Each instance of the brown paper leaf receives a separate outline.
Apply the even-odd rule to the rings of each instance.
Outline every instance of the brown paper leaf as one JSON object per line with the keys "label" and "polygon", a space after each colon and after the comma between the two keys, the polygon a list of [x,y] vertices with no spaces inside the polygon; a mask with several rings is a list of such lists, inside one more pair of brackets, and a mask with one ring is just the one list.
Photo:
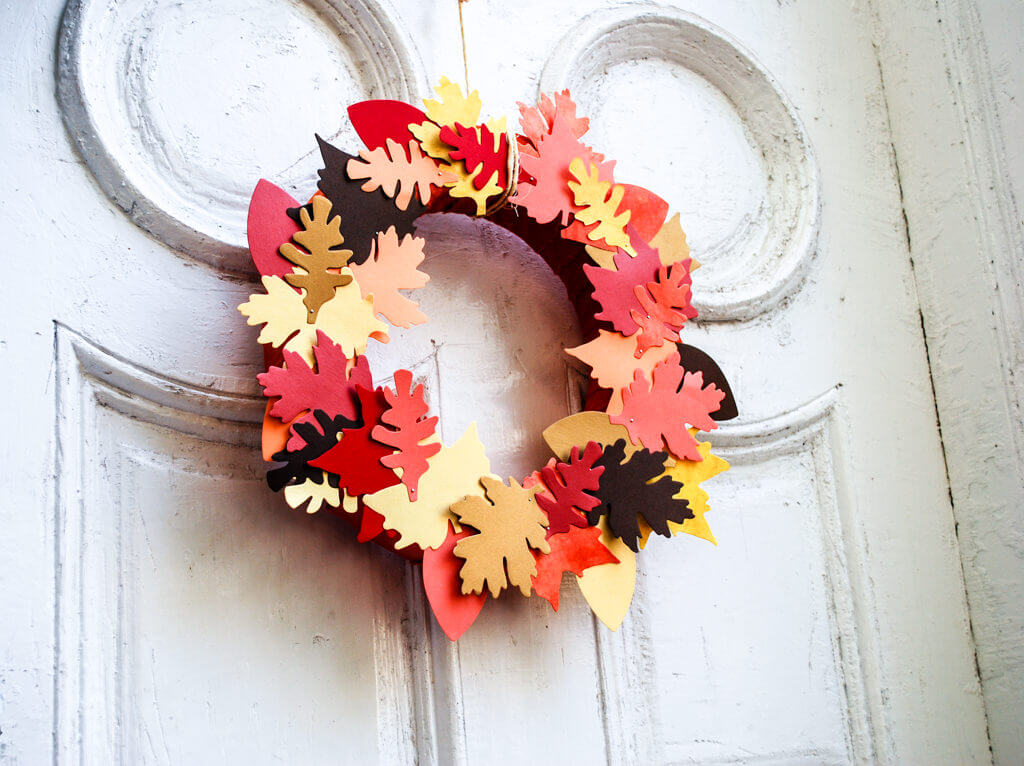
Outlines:
{"label": "brown paper leaf", "polygon": [[336,288],[345,286],[352,282],[352,274],[327,271],[344,268],[353,254],[351,250],[340,248],[345,241],[340,232],[341,217],[337,215],[332,216],[332,203],[328,198],[317,195],[311,201],[312,212],[306,207],[301,208],[299,213],[302,229],[293,235],[293,241],[305,249],[301,249],[291,242],[283,244],[279,251],[282,256],[300,268],[303,272],[285,275],[285,281],[294,287],[306,289],[302,300],[308,311],[307,324],[315,323],[320,307],[334,296]]}

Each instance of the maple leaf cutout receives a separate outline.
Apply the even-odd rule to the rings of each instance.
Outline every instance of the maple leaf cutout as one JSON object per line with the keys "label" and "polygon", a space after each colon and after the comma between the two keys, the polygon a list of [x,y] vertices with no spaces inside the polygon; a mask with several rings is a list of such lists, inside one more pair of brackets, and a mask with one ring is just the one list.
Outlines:
{"label": "maple leaf cutout", "polygon": [[619,559],[601,542],[601,530],[596,527],[570,527],[566,532],[548,537],[551,550],[546,554],[534,554],[536,560],[537,574],[532,580],[533,588],[537,595],[547,600],[556,612],[559,606],[559,593],[563,572],[570,572],[578,576],[591,567],[619,563]]}
{"label": "maple leaf cutout", "polygon": [[579,208],[575,214],[576,219],[585,224],[599,224],[586,235],[591,240],[604,240],[609,246],[621,248],[632,255],[635,254],[625,228],[630,219],[631,211],[627,210],[617,214],[625,192],[622,187],[601,179],[599,168],[594,163],[585,163],[583,159],[577,157],[570,162],[569,171],[575,181],[569,181],[568,185],[573,194],[574,205]]}
{"label": "maple leaf cutout", "polygon": [[450,160],[463,162],[468,173],[472,173],[482,165],[484,171],[474,176],[473,183],[475,188],[482,190],[491,176],[497,172],[496,184],[503,190],[507,184],[508,149],[507,137],[504,133],[496,135],[485,125],[465,127],[457,122],[454,127],[444,126],[440,132],[440,139],[452,147],[449,153]]}
{"label": "maple leaf cutout", "polygon": [[548,538],[569,531],[571,527],[585,527],[588,523],[583,513],[593,509],[600,501],[586,491],[597,491],[603,468],[594,465],[603,452],[600,444],[592,441],[587,444],[581,457],[578,446],[572,446],[568,463],[561,462],[543,467],[540,471],[540,478],[548,492],[537,496],[537,502],[548,517]]}
{"label": "maple leaf cutout", "polygon": [[566,349],[566,353],[578,359],[591,367],[591,377],[602,388],[610,389],[612,393],[606,411],[610,414],[616,414],[622,411],[622,390],[628,387],[632,381],[635,369],[641,369],[649,374],[653,373],[654,367],[674,352],[676,348],[670,344],[645,350],[638,356],[634,353],[637,346],[635,338],[601,329],[596,338],[578,347]]}
{"label": "maple leaf cutout", "polygon": [[653,531],[666,536],[671,536],[668,522],[680,523],[693,516],[685,501],[675,497],[683,485],[663,473],[667,455],[664,451],[637,450],[625,463],[625,440],[619,440],[607,447],[596,464],[605,468],[598,493],[600,504],[587,514],[591,525],[597,525],[602,516],[606,517],[609,530],[634,552],[638,550],[641,533],[640,515]]}
{"label": "maple leaf cutout", "polygon": [[301,269],[299,273],[286,274],[284,278],[288,285],[306,290],[302,300],[308,311],[307,322],[313,324],[321,307],[335,295],[336,288],[345,286],[352,282],[352,274],[343,270],[339,274],[327,270],[331,269],[340,270],[344,268],[353,254],[351,250],[340,248],[345,241],[340,231],[341,219],[338,215],[331,216],[332,202],[325,197],[318,195],[312,199],[309,207],[303,205],[299,213],[302,229],[294,234],[292,238],[303,250],[291,242],[284,243],[279,250],[280,255]]}
{"label": "maple leaf cutout", "polygon": [[439,187],[454,179],[453,175],[442,169],[435,160],[423,154],[417,141],[410,141],[407,147],[388,137],[385,147],[360,151],[359,155],[362,160],[350,159],[347,164],[346,171],[350,179],[357,180],[368,179],[361,187],[364,192],[372,192],[380,188],[389,197],[393,198],[398,208],[403,211],[407,209],[414,193],[418,193],[420,203],[426,205],[430,202],[432,185]]}
{"label": "maple leaf cutout", "polygon": [[429,156],[447,161],[450,147],[439,138],[442,126],[452,126],[458,123],[465,125],[475,125],[478,121],[482,104],[478,91],[472,91],[468,97],[463,96],[461,87],[443,76],[439,85],[434,88],[440,100],[424,99],[426,114],[430,119],[420,124],[411,124],[408,129],[420,142],[423,149]]}
{"label": "maple leaf cutout", "polygon": [[698,461],[702,459],[696,440],[688,429],[688,425],[706,431],[718,427],[710,414],[718,410],[725,393],[712,384],[703,387],[703,372],[686,373],[681,365],[679,353],[675,352],[655,367],[650,381],[643,370],[635,370],[633,382],[623,392],[623,407],[621,413],[610,416],[610,422],[626,426],[632,440],[652,450],[659,450],[665,447],[677,458]]}
{"label": "maple leaf cutout", "polygon": [[614,256],[615,271],[584,263],[583,271],[594,288],[593,299],[601,305],[602,310],[595,315],[596,319],[612,323],[614,329],[627,336],[632,335],[640,328],[631,312],[643,310],[635,291],[636,287],[644,288],[647,284],[657,279],[658,271],[661,266],[657,252],[636,238],[636,255],[632,258],[625,250],[619,249]]}
{"label": "maple leaf cutout", "polygon": [[334,296],[319,309],[314,324],[307,324],[307,312],[300,292],[293,289],[280,277],[265,276],[261,279],[267,293],[251,295],[249,301],[237,307],[251,325],[264,325],[257,339],[260,344],[267,344],[300,354],[310,367],[315,363],[313,352],[317,331],[321,330],[340,346],[347,356],[354,356],[364,353],[369,338],[373,337],[381,342],[388,342],[387,326],[374,317],[372,298],[363,299],[358,285],[354,281],[336,290]]}
{"label": "maple leaf cutout", "polygon": [[665,340],[680,341],[679,332],[686,320],[698,316],[690,301],[692,280],[690,274],[690,262],[686,260],[668,267],[662,266],[658,271],[657,279],[642,286],[634,286],[634,294],[642,309],[630,309],[630,316],[640,329],[636,337],[635,357],[640,358],[647,349],[663,345]]}
{"label": "maple leaf cutout", "polygon": [[495,477],[483,476],[480,480],[488,499],[473,495],[453,504],[450,509],[463,523],[477,529],[478,533],[460,540],[452,553],[466,562],[460,571],[463,593],[483,593],[486,588],[495,599],[506,586],[519,588],[524,596],[529,596],[532,588],[532,578],[537,574],[536,563],[530,548],[546,553],[551,550],[546,538],[547,517],[537,505],[534,497],[541,487],[524,488],[512,477],[507,486]]}
{"label": "maple leaf cutout", "polygon": [[521,167],[534,181],[520,181],[515,194],[509,201],[525,208],[529,216],[540,223],[548,223],[561,215],[561,225],[566,225],[572,212],[578,209],[568,185],[571,179],[569,167],[573,161],[582,158],[590,167],[599,164],[598,172],[602,178],[611,179],[615,162],[604,162],[604,157],[580,142],[565,119],[556,113],[550,134],[541,137],[537,149],[537,156],[525,155],[520,156]]}
{"label": "maple leaf cutout", "polygon": [[413,325],[425,323],[428,318],[418,307],[417,303],[399,293],[399,289],[419,289],[429,281],[429,276],[417,268],[424,259],[423,248],[426,240],[408,234],[400,240],[395,227],[391,226],[384,232],[379,232],[371,256],[361,264],[349,266],[359,286],[363,299],[372,298],[373,308],[377,316],[382,317],[395,326],[407,328]]}
{"label": "maple leaf cutout", "polygon": [[381,458],[381,464],[393,469],[402,468],[401,481],[406,486],[410,502],[416,501],[418,481],[428,468],[428,459],[440,451],[442,445],[436,441],[423,443],[434,436],[438,417],[425,418],[428,408],[424,398],[424,387],[422,383],[412,389],[412,373],[407,370],[397,370],[394,376],[395,390],[385,387],[383,394],[390,408],[381,415],[381,422],[394,428],[377,425],[370,434],[373,439],[394,448],[396,452]]}
{"label": "maple leaf cutout", "polygon": [[569,89],[551,95],[541,94],[536,107],[529,107],[519,101],[521,136],[516,137],[522,151],[537,157],[537,147],[544,136],[550,133],[557,114],[564,121],[575,138],[580,138],[589,130],[589,119],[576,117],[577,106],[570,96]]}

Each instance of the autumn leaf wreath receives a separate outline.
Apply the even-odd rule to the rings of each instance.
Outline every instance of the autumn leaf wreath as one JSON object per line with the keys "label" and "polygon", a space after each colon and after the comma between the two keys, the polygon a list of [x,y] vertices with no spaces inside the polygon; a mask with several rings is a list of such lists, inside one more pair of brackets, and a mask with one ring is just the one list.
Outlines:
{"label": "autumn leaf wreath", "polygon": [[[682,532],[715,542],[707,523],[708,495],[699,484],[729,467],[696,434],[736,415],[736,406],[722,371],[705,353],[680,341],[682,326],[698,314],[691,304],[691,273],[695,267],[677,214],[667,221],[668,203],[642,187],[614,182],[614,164],[581,141],[589,126],[565,90],[521,108],[520,134],[507,133],[504,119],[480,122],[480,98],[443,78],[423,111],[399,101],[375,100],[349,106],[351,123],[368,148],[350,156],[317,136],[323,161],[317,193],[304,206],[267,180],[260,180],[249,203],[249,247],[264,288],[238,308],[259,331],[267,368],[258,378],[268,400],[262,435],[268,482],[293,508],[328,509],[354,524],[361,542],[375,542],[421,564],[425,592],[441,628],[454,641],[473,623],[487,599],[513,587],[543,597],[557,610],[563,572],[571,572],[593,612],[613,631],[620,626],[631,602],[636,579],[636,555],[653,532],[667,537]],[[429,278],[420,270],[425,240],[414,233],[415,219],[430,211],[485,216],[525,240],[563,281],[587,342],[566,352],[592,368],[583,411],[551,424],[542,435],[556,457],[520,481],[495,477],[473,424],[453,445],[442,444],[422,386],[407,369],[393,372],[393,387],[376,386],[365,352],[369,339],[388,342],[389,326],[405,328],[428,321],[415,302],[401,292],[423,287]]]}

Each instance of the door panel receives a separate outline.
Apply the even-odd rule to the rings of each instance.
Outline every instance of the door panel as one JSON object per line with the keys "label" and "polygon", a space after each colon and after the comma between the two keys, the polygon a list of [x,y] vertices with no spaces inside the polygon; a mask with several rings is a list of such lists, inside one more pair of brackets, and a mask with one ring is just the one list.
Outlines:
{"label": "door panel", "polygon": [[[617,178],[659,191],[680,213],[699,261],[695,292],[705,319],[686,329],[686,340],[712,353],[730,378],[742,417],[709,436],[734,469],[708,483],[717,548],[697,539],[654,540],[642,556],[636,602],[618,634],[597,624],[568,577],[557,615],[540,599],[492,601],[462,640],[452,645],[432,622],[417,568],[357,541],[341,520],[291,511],[263,483],[257,444],[263,405],[254,377],[261,363],[254,333],[233,310],[256,285],[243,251],[246,196],[261,174],[303,198],[315,187],[314,130],[355,150],[344,106],[363,97],[421,98],[435,79],[463,71],[456,4],[270,0],[253,3],[51,0],[20,16],[3,9],[3,92],[19,116],[0,125],[12,161],[5,171],[9,298],[4,302],[8,445],[0,622],[15,626],[3,648],[0,760],[18,763],[153,763],[288,762],[841,763],[854,762],[971,763],[989,759],[935,414],[869,8],[838,2],[677,2],[664,7],[591,1],[464,4],[470,75],[489,112],[516,118],[515,102],[568,85],[592,119],[594,146],[618,161]],[[421,295],[431,322],[371,351],[378,369],[407,365],[424,382],[449,443],[476,419],[495,471],[520,476],[544,462],[541,428],[579,407],[579,373],[560,351],[580,341],[579,329],[554,275],[521,242],[487,223],[435,215],[421,220],[432,281]]]}

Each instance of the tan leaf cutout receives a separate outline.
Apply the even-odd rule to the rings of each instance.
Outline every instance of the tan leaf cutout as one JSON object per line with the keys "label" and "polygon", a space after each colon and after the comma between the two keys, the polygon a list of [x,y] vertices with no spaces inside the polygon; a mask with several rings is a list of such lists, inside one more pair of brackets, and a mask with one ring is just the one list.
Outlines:
{"label": "tan leaf cutout", "polygon": [[372,295],[374,311],[395,326],[406,327],[427,322],[427,316],[419,310],[416,302],[402,295],[398,290],[422,288],[429,280],[429,276],[417,268],[424,260],[423,247],[425,242],[424,238],[407,235],[400,241],[395,227],[391,225],[386,232],[379,232],[370,258],[360,264],[354,264],[350,267],[359,285],[364,299]]}
{"label": "tan leaf cutout", "polygon": [[417,141],[410,141],[406,150],[398,141],[388,138],[385,147],[378,147],[371,151],[363,149],[359,154],[363,161],[349,159],[346,170],[350,179],[357,180],[368,179],[361,187],[363,191],[372,192],[380,188],[388,196],[393,198],[399,209],[406,210],[414,192],[418,193],[420,202],[424,205],[429,203],[431,195],[431,186],[441,186],[454,179],[453,175],[444,170],[431,158],[423,154]]}
{"label": "tan leaf cutout", "polygon": [[530,548],[546,553],[551,549],[546,539],[547,518],[535,501],[535,494],[544,488],[538,485],[525,489],[510,477],[508,487],[496,478],[484,476],[479,480],[485,489],[487,500],[474,494],[452,505],[451,510],[463,523],[479,530],[478,534],[461,539],[454,548],[454,555],[467,561],[460,571],[463,593],[483,593],[485,586],[495,599],[507,585],[518,587],[524,596],[529,596],[532,588],[532,579],[536,574],[536,562]]}
{"label": "tan leaf cutout", "polygon": [[351,274],[331,272],[327,270],[344,268],[353,253],[347,249],[341,249],[344,239],[340,232],[341,216],[331,216],[332,202],[325,197],[318,195],[311,200],[312,216],[306,206],[300,208],[300,221],[303,228],[293,235],[293,240],[305,249],[300,249],[290,242],[283,244],[278,251],[282,256],[300,268],[302,272],[286,275],[285,279],[291,286],[306,290],[302,301],[307,309],[306,321],[310,324],[315,323],[320,307],[334,296],[335,289],[349,284],[352,280]]}

